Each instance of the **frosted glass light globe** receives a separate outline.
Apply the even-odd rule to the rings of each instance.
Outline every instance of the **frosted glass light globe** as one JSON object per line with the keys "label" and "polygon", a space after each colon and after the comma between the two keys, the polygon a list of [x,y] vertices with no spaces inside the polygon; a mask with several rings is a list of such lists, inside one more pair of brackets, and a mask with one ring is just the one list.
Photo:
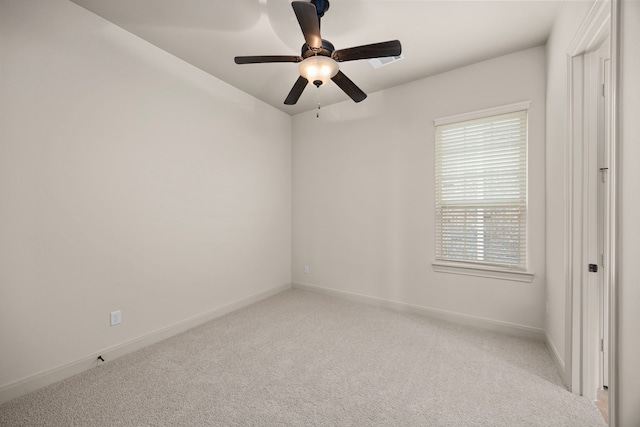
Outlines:
{"label": "frosted glass light globe", "polygon": [[299,73],[309,81],[317,86],[324,84],[330,79],[336,75],[339,70],[338,62],[326,56],[312,56],[303,60],[299,65]]}

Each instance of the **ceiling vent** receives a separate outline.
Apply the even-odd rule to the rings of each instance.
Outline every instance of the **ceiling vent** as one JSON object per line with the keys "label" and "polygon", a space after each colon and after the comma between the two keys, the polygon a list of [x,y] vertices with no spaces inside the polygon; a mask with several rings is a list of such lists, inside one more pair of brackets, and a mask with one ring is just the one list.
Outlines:
{"label": "ceiling vent", "polygon": [[369,59],[369,61],[374,68],[377,69],[384,66],[398,61],[402,59],[404,59],[404,55],[402,54],[398,56],[394,56],[375,58]]}

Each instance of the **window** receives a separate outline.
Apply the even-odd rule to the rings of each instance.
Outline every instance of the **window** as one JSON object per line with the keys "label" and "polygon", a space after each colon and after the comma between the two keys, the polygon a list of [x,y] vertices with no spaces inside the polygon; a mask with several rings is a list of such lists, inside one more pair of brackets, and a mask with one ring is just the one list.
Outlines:
{"label": "window", "polygon": [[435,170],[436,192],[436,263],[452,263],[466,265],[476,269],[525,271],[527,266],[527,116],[529,102],[464,115],[436,120],[436,163]]}

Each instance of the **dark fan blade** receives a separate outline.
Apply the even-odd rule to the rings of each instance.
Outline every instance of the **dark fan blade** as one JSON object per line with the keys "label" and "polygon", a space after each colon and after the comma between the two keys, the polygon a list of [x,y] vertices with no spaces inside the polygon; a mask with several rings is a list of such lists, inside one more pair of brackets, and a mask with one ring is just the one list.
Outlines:
{"label": "dark fan blade", "polygon": [[293,1],[292,6],[296,15],[307,45],[312,48],[322,48],[322,40],[320,34],[320,23],[315,5],[311,3],[303,1]]}
{"label": "dark fan blade", "polygon": [[348,78],[345,74],[339,71],[332,79],[344,92],[356,102],[360,102],[368,96]]}
{"label": "dark fan blade", "polygon": [[292,105],[296,104],[301,95],[305,88],[308,82],[307,78],[300,76],[292,88],[284,102],[284,104],[288,105]]}
{"label": "dark fan blade", "polygon": [[332,57],[336,61],[340,62],[363,59],[375,58],[379,57],[398,56],[401,54],[401,45],[398,40],[389,41],[338,50],[333,52]]}
{"label": "dark fan blade", "polygon": [[298,56],[274,55],[270,56],[236,56],[234,60],[236,64],[268,63],[291,62],[297,63],[302,61],[302,57]]}

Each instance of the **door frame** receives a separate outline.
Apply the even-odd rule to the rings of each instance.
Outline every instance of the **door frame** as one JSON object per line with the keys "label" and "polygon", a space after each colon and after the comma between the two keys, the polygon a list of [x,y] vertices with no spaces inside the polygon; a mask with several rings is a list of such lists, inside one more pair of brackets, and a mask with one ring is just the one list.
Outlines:
{"label": "door frame", "polygon": [[588,205],[590,174],[598,172],[591,168],[589,161],[589,120],[584,120],[590,107],[583,88],[589,77],[584,74],[585,54],[597,48],[608,35],[611,68],[609,83],[609,141],[608,154],[609,160],[608,187],[610,204],[606,207],[609,219],[608,230],[609,239],[608,268],[606,272],[609,282],[609,334],[608,338],[609,360],[609,427],[616,427],[617,401],[617,281],[617,161],[617,100],[619,0],[598,0],[594,4],[587,17],[567,50],[568,94],[566,164],[566,206],[565,227],[566,316],[565,323],[567,364],[565,374],[572,392],[581,395],[591,396],[588,388],[592,386],[593,360],[589,359],[593,344],[585,330],[593,325],[593,316],[598,314],[590,306],[588,262],[593,252],[593,243],[589,237],[589,222],[583,212]]}

